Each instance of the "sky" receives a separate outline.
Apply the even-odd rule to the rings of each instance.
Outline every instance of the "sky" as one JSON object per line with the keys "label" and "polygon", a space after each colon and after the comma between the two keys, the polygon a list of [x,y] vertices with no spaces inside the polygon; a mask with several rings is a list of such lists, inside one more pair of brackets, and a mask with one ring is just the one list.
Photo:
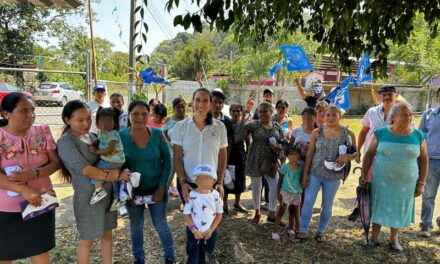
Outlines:
{"label": "sky", "polygon": [[[92,9],[96,13],[95,17],[98,21],[94,23],[94,35],[108,40],[114,44],[113,51],[119,51],[128,52],[130,16],[130,0],[101,0],[100,4],[93,4]],[[191,5],[189,0],[180,1],[180,8],[171,10],[171,15],[165,8],[165,4],[166,0],[149,0],[148,8],[145,12],[146,21],[150,30],[147,35],[147,44],[144,48],[145,54],[150,54],[158,46],[161,41],[174,38],[177,33],[185,31],[182,26],[173,27],[173,20],[174,16],[186,13],[187,10],[193,12],[198,9],[196,5]],[[88,29],[88,25],[81,19],[71,16],[68,20],[70,24],[77,25],[80,23]],[[119,36],[119,24],[122,30],[122,37]],[[191,28],[186,31],[192,32]]]}

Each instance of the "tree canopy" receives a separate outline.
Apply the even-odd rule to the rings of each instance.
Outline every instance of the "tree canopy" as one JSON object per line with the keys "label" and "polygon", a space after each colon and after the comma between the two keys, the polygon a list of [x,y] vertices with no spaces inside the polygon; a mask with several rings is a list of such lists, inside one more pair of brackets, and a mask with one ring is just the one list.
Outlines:
{"label": "tree canopy", "polygon": [[[351,56],[359,58],[366,51],[376,59],[372,64],[376,74],[386,75],[387,65],[391,44],[406,44],[414,27],[414,20],[417,13],[421,13],[428,26],[430,35],[436,37],[440,14],[440,0],[402,0],[371,0],[367,1],[357,0],[323,0],[319,1],[303,0],[294,1],[276,0],[210,0],[206,1],[194,0],[191,1],[201,8],[196,12],[179,15],[174,18],[174,25],[181,25],[186,29],[192,26],[194,30],[199,32],[203,31],[202,21],[208,22],[212,28],[225,32],[232,28],[236,40],[243,45],[248,44],[251,39],[254,46],[258,46],[269,38],[282,39],[299,31],[311,39],[319,43],[318,51],[331,53],[333,57],[338,59],[343,68],[348,69],[353,63]],[[179,6],[182,1],[176,0],[168,0],[166,4],[168,11]]]}

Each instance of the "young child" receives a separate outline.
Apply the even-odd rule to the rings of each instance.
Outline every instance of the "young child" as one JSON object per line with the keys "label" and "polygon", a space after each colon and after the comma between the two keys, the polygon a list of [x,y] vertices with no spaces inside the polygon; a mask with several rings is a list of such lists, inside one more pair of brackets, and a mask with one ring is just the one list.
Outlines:
{"label": "young child", "polygon": [[[280,240],[279,229],[280,223],[287,207],[289,210],[289,218],[288,231],[287,233],[289,237],[294,237],[296,232],[298,232],[300,227],[300,209],[302,189],[301,182],[301,176],[305,165],[300,160],[301,151],[300,150],[300,145],[296,144],[289,148],[286,152],[289,162],[283,165],[280,170],[280,175],[277,188],[277,195],[278,199],[281,204],[278,211],[274,228],[272,234],[272,240]],[[292,228],[295,223],[295,232]]]}
{"label": "young child", "polygon": [[[96,124],[99,131],[98,136],[99,144],[99,148],[92,146],[89,147],[89,151],[98,155],[100,155],[100,160],[95,166],[101,169],[108,169],[121,168],[125,161],[125,156],[123,151],[123,147],[119,133],[119,117],[120,111],[115,108],[101,108],[98,109],[96,119]],[[90,201],[91,205],[95,204],[108,195],[102,185],[104,181],[101,180],[91,179],[91,183],[95,186],[95,190]],[[118,196],[119,190],[119,186],[115,183],[113,190],[115,194],[110,210],[115,212],[122,205],[119,200]]]}
{"label": "young child", "polygon": [[164,122],[167,116],[167,109],[165,105],[160,103],[156,105],[155,104],[153,111],[154,112],[149,114],[151,114],[151,118],[150,116],[147,123],[147,126],[151,127],[158,128],[162,129],[164,125]]}
{"label": "young child", "polygon": [[184,220],[187,226],[187,244],[186,249],[188,257],[187,263],[215,263],[215,258],[213,254],[217,238],[217,228],[221,221],[223,211],[222,200],[219,192],[213,189],[213,187],[217,179],[217,175],[215,170],[211,165],[201,164],[196,167],[193,174],[196,179],[197,189],[191,191],[189,195],[189,202],[186,203],[184,209]]}
{"label": "young child", "polygon": [[127,112],[123,110],[124,103],[124,99],[121,93],[113,93],[110,97],[110,103],[111,107],[119,109],[121,113],[119,117],[119,129],[122,129],[127,127],[128,119],[128,114]]}

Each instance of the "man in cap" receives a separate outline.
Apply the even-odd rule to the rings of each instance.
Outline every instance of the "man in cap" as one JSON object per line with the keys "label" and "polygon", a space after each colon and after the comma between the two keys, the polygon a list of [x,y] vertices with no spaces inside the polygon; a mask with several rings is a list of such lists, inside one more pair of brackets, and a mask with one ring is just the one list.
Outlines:
{"label": "man in cap", "polygon": [[313,96],[308,95],[303,88],[300,83],[298,78],[294,80],[294,81],[296,85],[297,89],[300,94],[302,98],[306,103],[308,107],[312,107],[315,108],[318,101],[324,98],[325,96],[324,89],[322,84],[320,80],[319,80],[313,84],[314,94]]}
{"label": "man in cap", "polygon": [[[398,94],[394,86],[383,86],[379,91],[379,96],[381,103],[377,106],[371,107],[364,116],[362,120],[362,127],[359,133],[358,138],[358,157],[356,158],[356,162],[361,163],[361,148],[364,147],[363,152],[366,153],[373,137],[374,133],[377,129],[391,124],[391,120],[389,116],[389,113],[392,107],[395,105]],[[348,219],[351,221],[355,221],[359,216],[359,210],[358,205],[349,216]],[[371,171],[370,175],[366,178],[371,179]]]}
{"label": "man in cap", "polygon": [[88,103],[91,112],[92,124],[90,130],[92,132],[97,133],[96,122],[96,114],[99,107],[110,107],[110,105],[109,104],[105,102],[106,93],[107,89],[105,84],[101,83],[97,83],[99,84],[95,84],[93,88],[93,92],[94,100]]}
{"label": "man in cap", "polygon": [[[440,87],[437,91],[437,100],[439,105],[437,107],[426,110],[423,114],[420,123],[419,129],[425,133],[426,133],[427,139],[426,137],[429,160],[429,167],[428,174],[422,196],[422,206],[421,221],[420,225],[422,230],[420,235],[426,237],[430,237],[430,232],[433,227],[432,223],[436,196],[440,182]],[[437,223],[440,227],[439,216],[437,219]]]}

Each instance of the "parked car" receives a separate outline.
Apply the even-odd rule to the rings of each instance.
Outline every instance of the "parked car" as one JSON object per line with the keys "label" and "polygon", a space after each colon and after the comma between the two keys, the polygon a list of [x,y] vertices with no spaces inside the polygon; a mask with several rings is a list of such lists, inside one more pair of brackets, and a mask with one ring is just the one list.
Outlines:
{"label": "parked car", "polygon": [[19,88],[7,82],[0,82],[0,104],[3,99],[3,97],[12,92],[21,92],[27,95],[28,97],[33,98],[31,93],[20,90]]}
{"label": "parked car", "polygon": [[65,106],[69,101],[78,100],[84,101],[84,96],[82,92],[76,89],[68,83],[46,82],[42,82],[34,94],[34,98],[38,105],[54,104],[62,106]]}

